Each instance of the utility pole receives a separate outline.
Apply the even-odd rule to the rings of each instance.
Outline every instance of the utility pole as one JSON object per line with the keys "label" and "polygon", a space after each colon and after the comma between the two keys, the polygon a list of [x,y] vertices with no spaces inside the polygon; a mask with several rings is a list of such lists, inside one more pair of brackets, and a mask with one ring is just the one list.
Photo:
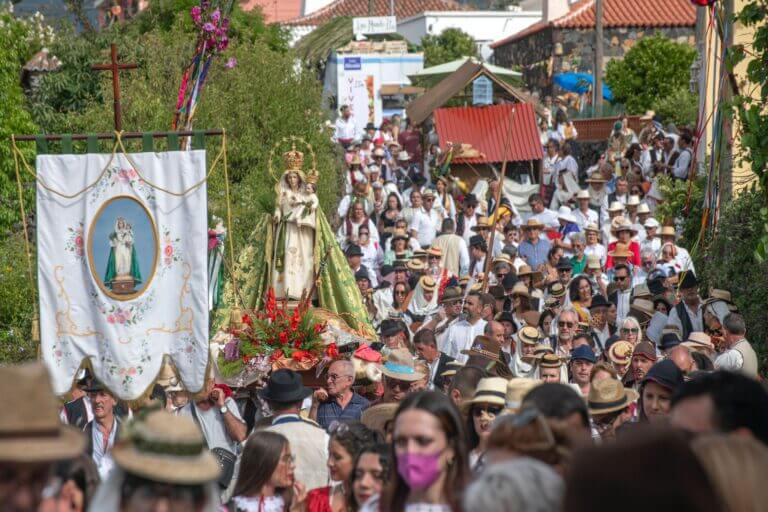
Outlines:
{"label": "utility pole", "polygon": [[[707,27],[708,9],[704,7],[696,7],[696,39],[699,63],[698,80],[698,121],[703,125],[702,120],[706,118],[707,106],[707,80],[709,71],[708,66],[707,52],[714,50],[707,47],[706,37]],[[705,126],[699,136],[696,158],[697,169],[691,169],[699,174],[702,174],[706,164],[707,142],[707,130]]]}
{"label": "utility pole", "polygon": [[376,0],[368,0],[368,16],[373,16],[374,10],[374,1]]}
{"label": "utility pole", "polygon": [[603,0],[596,0],[595,5],[596,26],[595,27],[595,59],[594,68],[593,107],[594,115],[597,116],[602,113],[603,89],[603,80],[602,75],[604,54],[603,39]]}

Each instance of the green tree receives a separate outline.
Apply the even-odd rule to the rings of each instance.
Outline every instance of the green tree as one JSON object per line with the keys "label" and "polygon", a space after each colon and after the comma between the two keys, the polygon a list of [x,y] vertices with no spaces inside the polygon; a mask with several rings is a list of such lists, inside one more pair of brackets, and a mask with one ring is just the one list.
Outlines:
{"label": "green tree", "polygon": [[[739,86],[733,99],[733,106],[740,123],[738,135],[742,149],[741,159],[746,162],[750,162],[751,169],[758,179],[761,200],[757,204],[755,211],[763,226],[762,233],[756,240],[754,255],[759,262],[768,261],[768,112],[766,108],[768,101],[768,0],[754,0],[745,4],[734,20],[755,31],[748,43],[734,45],[728,52],[727,64],[731,74],[738,63],[750,56],[746,72],[746,79]],[[735,83],[733,74],[728,77]]]}
{"label": "green tree", "polygon": [[640,39],[636,45],[626,53],[623,59],[610,61],[606,68],[606,82],[611,88],[617,103],[624,104],[629,114],[640,114],[652,108],[657,98],[664,98],[681,89],[687,88],[690,80],[690,67],[696,55],[695,49],[687,45],[676,43],[660,35]]}
{"label": "green tree", "polygon": [[425,66],[428,67],[452,61],[464,57],[477,57],[477,47],[475,41],[470,35],[458,28],[450,28],[437,35],[427,35],[422,38],[421,45],[423,49],[425,58]]}

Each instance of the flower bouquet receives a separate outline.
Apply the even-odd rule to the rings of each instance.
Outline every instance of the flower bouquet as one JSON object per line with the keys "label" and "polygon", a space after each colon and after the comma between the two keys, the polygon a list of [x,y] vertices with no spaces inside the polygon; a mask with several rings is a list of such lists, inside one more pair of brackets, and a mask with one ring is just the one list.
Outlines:
{"label": "flower bouquet", "polygon": [[315,366],[324,358],[332,359],[338,357],[338,350],[335,343],[326,344],[322,337],[326,323],[317,321],[310,310],[310,299],[303,299],[291,312],[286,301],[276,301],[274,291],[271,287],[267,293],[264,310],[250,314],[243,314],[239,322],[231,322],[229,329],[229,338],[218,358],[219,374],[228,379],[246,374],[251,375],[257,373],[263,375],[274,369],[287,368],[297,371],[307,370]]}

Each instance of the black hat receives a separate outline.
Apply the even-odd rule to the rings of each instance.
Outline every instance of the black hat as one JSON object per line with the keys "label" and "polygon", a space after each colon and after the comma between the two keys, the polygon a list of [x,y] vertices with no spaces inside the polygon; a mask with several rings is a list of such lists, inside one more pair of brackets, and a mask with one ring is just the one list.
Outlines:
{"label": "black hat", "polygon": [[473,194],[471,193],[466,195],[462,203],[466,206],[474,206],[476,207],[479,203],[477,197]]}
{"label": "black hat", "polygon": [[557,270],[572,270],[573,267],[570,258],[562,257],[558,260],[556,267]]}
{"label": "black hat", "polygon": [[352,244],[347,247],[345,254],[348,257],[358,256],[362,256],[364,254],[363,253],[359,245],[353,244]]}
{"label": "black hat", "polygon": [[590,310],[599,307],[610,307],[611,303],[601,294],[596,294],[592,299],[591,304],[589,308]]}
{"label": "black hat", "polygon": [[423,186],[427,181],[426,177],[422,175],[424,174],[418,173],[419,174],[414,173],[416,174],[412,177],[412,182],[419,187]]}
{"label": "black hat", "polygon": [[469,240],[469,247],[480,247],[483,251],[487,251],[487,245],[485,240],[483,236],[479,235],[472,235]]}
{"label": "black hat", "polygon": [[693,271],[687,270],[689,271],[685,271],[681,282],[679,288],[682,289],[698,288],[699,283]]}
{"label": "black hat", "polygon": [[497,300],[503,300],[505,297],[505,292],[503,286],[499,285],[493,285],[488,288],[488,292]]}
{"label": "black hat", "polygon": [[495,316],[495,320],[499,322],[503,322],[504,321],[509,322],[513,324],[513,329],[514,327],[516,331],[516,325],[514,317],[511,311],[502,311]]}
{"label": "black hat", "polygon": [[354,276],[356,281],[360,281],[361,280],[366,279],[370,281],[370,277],[366,268],[362,267],[360,269],[355,272]]}
{"label": "black hat", "polygon": [[371,122],[370,122],[366,124],[365,129],[366,131],[370,129],[376,130],[376,126]]}
{"label": "black hat", "polygon": [[666,292],[664,281],[666,277],[663,273],[655,275],[653,271],[647,278],[646,283],[650,293],[653,295],[661,295]]}
{"label": "black hat", "polygon": [[677,333],[673,332],[668,332],[663,334],[659,345],[660,350],[666,351],[677,346],[681,344],[681,340]]}
{"label": "black hat", "polygon": [[684,377],[682,372],[674,362],[670,359],[665,359],[653,365],[648,371],[642,382],[643,385],[650,381],[654,382],[668,389],[673,392],[677,390],[684,382]]}
{"label": "black hat", "polygon": [[280,369],[271,373],[266,387],[258,391],[258,396],[263,399],[268,401],[280,403],[291,403],[301,401],[312,393],[312,389],[303,385],[302,377],[298,372],[287,369]]}
{"label": "black hat", "polygon": [[392,267],[393,271],[406,271],[408,270],[407,265],[407,260],[397,259],[393,262]]}
{"label": "black hat", "polygon": [[380,336],[393,336],[397,334],[406,330],[406,326],[402,321],[386,319],[381,322],[380,329]]}
{"label": "black hat", "polygon": [[106,391],[107,390],[103,383],[94,377],[92,375],[85,383],[80,386],[82,390],[89,393],[94,392]]}
{"label": "black hat", "polygon": [[394,270],[393,266],[391,265],[385,264],[380,267],[380,273],[382,277],[385,277],[391,274]]}
{"label": "black hat", "polygon": [[507,273],[502,280],[502,285],[505,290],[511,290],[514,286],[519,280],[517,276],[512,273]]}

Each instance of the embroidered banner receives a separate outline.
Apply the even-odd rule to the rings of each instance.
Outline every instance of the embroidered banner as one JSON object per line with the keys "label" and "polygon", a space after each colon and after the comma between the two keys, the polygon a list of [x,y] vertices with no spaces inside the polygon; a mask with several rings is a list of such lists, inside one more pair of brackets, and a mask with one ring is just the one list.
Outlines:
{"label": "embroidered banner", "polygon": [[171,357],[186,388],[195,392],[202,387],[208,362],[207,197],[205,184],[177,196],[205,178],[205,150],[186,152],[66,155],[46,155],[37,157],[37,226],[41,343],[43,357],[51,371],[55,391],[60,394],[67,392],[82,361],[89,358],[97,378],[122,399],[136,399],[148,389],[158,375],[165,353]]}

